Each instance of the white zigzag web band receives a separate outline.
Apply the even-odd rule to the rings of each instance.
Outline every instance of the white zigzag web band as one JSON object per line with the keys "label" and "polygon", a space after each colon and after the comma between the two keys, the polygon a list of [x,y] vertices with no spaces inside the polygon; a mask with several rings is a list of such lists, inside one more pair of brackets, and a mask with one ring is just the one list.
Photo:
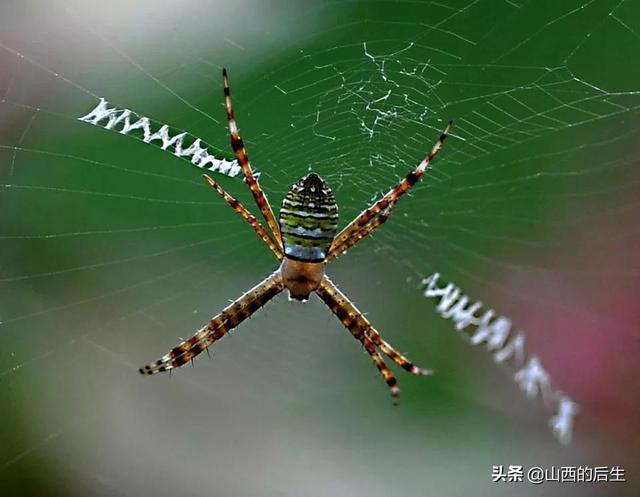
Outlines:
{"label": "white zigzag web band", "polygon": [[512,378],[530,399],[541,397],[547,407],[555,408],[556,412],[549,420],[549,425],[557,439],[566,446],[571,440],[574,418],[579,411],[579,406],[563,393],[553,388],[550,375],[544,368],[536,355],[527,357],[525,351],[525,341],[524,332],[513,330],[511,320],[503,316],[496,316],[494,309],[485,310],[479,317],[482,306],[481,302],[473,302],[454,285],[450,283],[443,287],[438,286],[439,272],[422,279],[421,285],[424,289],[424,297],[440,299],[436,310],[443,318],[453,320],[456,330],[461,332],[471,325],[471,332],[467,335],[472,345],[484,345],[488,351],[492,353],[494,361],[500,365],[511,361],[516,370]]}
{"label": "white zigzag web band", "polygon": [[[151,129],[153,124],[150,118],[139,116],[129,109],[120,109],[116,107],[110,107],[108,101],[101,97],[97,106],[90,112],[84,116],[78,118],[78,120],[109,130],[116,131],[124,135],[132,134],[146,143],[151,143],[155,141],[160,141],[159,147],[163,150],[168,150],[176,156],[182,158],[191,157],[190,162],[200,168],[234,177],[242,173],[242,170],[236,159],[231,160],[223,158],[218,158],[208,152],[208,148],[202,146],[203,142],[200,138],[194,137],[186,132],[182,132],[173,136],[170,135],[169,125],[163,124],[154,133]],[[192,139],[191,144],[185,148],[185,139]],[[259,172],[254,172],[254,177],[259,178]]]}

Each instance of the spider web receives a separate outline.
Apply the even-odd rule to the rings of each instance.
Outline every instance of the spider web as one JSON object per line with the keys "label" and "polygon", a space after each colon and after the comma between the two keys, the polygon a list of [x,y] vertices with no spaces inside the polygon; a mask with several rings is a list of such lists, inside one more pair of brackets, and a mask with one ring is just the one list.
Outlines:
{"label": "spider web", "polygon": [[[637,140],[640,129],[640,89],[635,58],[640,46],[640,11],[629,0],[553,2],[463,0],[454,2],[316,2],[293,8],[283,3],[219,5],[193,0],[174,12],[148,2],[92,7],[85,2],[22,3],[3,7],[0,64],[1,161],[0,384],[6,415],[0,461],[3,485],[24,495],[104,495],[172,495],[187,488],[193,493],[284,494],[386,495],[398,489],[375,457],[354,464],[353,458],[384,452],[392,457],[391,472],[402,476],[401,493],[460,493],[490,482],[489,466],[496,464],[597,464],[632,463],[631,413],[639,407],[624,381],[635,374],[637,308],[631,299],[639,277]],[[215,347],[213,358],[169,378],[138,378],[135,369],[165,352],[273,269],[276,263],[254,235],[201,181],[199,168],[139,138],[80,121],[101,99],[204,141],[217,158],[230,159],[221,95],[220,69],[229,67],[236,112],[251,159],[276,210],[290,185],[309,170],[317,171],[334,189],[344,224],[420,162],[450,118],[455,128],[430,172],[403,200],[383,228],[329,267],[328,273],[391,343],[438,374],[427,381],[398,373],[404,407],[393,411],[367,356],[316,298],[304,308],[279,298]],[[582,442],[558,455],[541,407],[527,401],[483,352],[468,346],[420,293],[420,279],[435,272],[508,317],[528,335],[528,349],[541,357],[557,384],[581,403]],[[243,181],[218,174],[221,183],[257,214]]]}

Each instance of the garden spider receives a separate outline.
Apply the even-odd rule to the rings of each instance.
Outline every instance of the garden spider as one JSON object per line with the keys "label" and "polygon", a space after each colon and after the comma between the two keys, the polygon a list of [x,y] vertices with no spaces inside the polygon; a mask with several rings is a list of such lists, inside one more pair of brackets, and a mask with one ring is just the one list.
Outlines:
{"label": "garden spider", "polygon": [[245,219],[281,263],[278,269],[265,279],[233,302],[190,338],[182,342],[156,361],[139,369],[140,373],[149,375],[171,370],[186,364],[233,329],[285,289],[289,291],[290,298],[306,302],[312,292],[316,293],[367,351],[390,389],[393,401],[397,404],[399,389],[395,378],[378,351],[379,349],[403,369],[415,375],[432,375],[432,370],[417,367],[385,341],[364,316],[325,274],[325,266],[379,227],[387,220],[399,198],[418,182],[440,149],[453,123],[448,124],[430,152],[421,163],[384,196],[366,209],[337,234],[338,210],[333,193],[317,173],[309,173],[293,185],[283,201],[278,224],[266,197],[255,178],[234,118],[227,73],[223,68],[224,95],[232,148],[255,200],[267,224],[269,231],[237,200],[229,194],[211,177],[204,175],[205,179],[230,206]]}

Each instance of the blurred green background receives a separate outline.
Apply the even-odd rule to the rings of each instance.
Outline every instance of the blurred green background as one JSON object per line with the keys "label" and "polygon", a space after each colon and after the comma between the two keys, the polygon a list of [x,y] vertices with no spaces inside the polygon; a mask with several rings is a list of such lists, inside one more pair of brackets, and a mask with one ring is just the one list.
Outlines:
{"label": "blurred green background", "polygon": [[[637,495],[639,307],[638,170],[640,9],[635,1],[480,1],[221,2],[190,0],[177,5],[152,2],[75,2],[5,2],[0,8],[0,339],[0,495],[15,496],[210,495],[214,496]],[[329,267],[328,272],[390,342],[418,364],[436,369],[433,379],[398,373],[402,406],[393,409],[386,388],[362,348],[316,298],[303,305],[278,298],[214,347],[213,356],[171,376],[141,377],[136,368],[161,355],[275,268],[274,259],[248,227],[202,182],[198,168],[150,144],[76,120],[96,106],[98,97],[204,139],[214,149],[229,157],[220,75],[223,65],[230,70],[236,114],[254,166],[276,211],[289,186],[311,168],[328,181],[336,195],[344,224],[421,160],[449,118],[457,123],[434,168],[398,207],[384,228]],[[549,408],[527,398],[484,349],[470,345],[418,290],[419,279],[436,271],[525,331],[528,351],[539,356],[556,385],[582,406],[571,446],[561,447],[548,428]],[[491,483],[492,465],[624,466],[628,483],[564,484]],[[241,179],[215,176],[247,206],[254,206]]]}

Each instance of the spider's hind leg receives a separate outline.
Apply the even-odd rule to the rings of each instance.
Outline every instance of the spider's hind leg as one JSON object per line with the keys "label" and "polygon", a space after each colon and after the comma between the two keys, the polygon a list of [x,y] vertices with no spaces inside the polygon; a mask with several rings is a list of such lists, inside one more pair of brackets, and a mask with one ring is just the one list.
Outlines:
{"label": "spider's hind leg", "polygon": [[250,224],[252,228],[273,253],[279,261],[283,259],[283,250],[275,243],[273,239],[261,224],[248,210],[245,206],[227,192],[220,184],[207,174],[202,175],[205,180],[223,199],[231,208]]}
{"label": "spider's hind leg", "polygon": [[276,243],[281,250],[282,246],[282,239],[279,226],[272,209],[262,189],[253,173],[249,159],[247,155],[244,143],[240,136],[234,114],[229,85],[228,75],[226,69],[223,69],[223,83],[224,95],[231,145],[237,160],[243,171],[246,182],[265,220],[275,239]]}
{"label": "spider's hind leg", "polygon": [[372,233],[386,222],[391,214],[397,202],[392,202],[373,219],[367,224],[342,242],[336,245],[332,245],[326,260],[330,261],[344,254],[349,249],[359,243],[363,238]]}
{"label": "spider's hind leg", "polygon": [[[334,239],[330,252],[339,255],[342,246],[355,235],[370,224],[374,222],[374,218],[382,213],[390,206],[392,207],[398,200],[418,182],[430,166],[431,163],[438,153],[449,133],[453,123],[450,121],[426,157],[409,173],[386,194],[380,199],[363,211],[342,230],[337,235]],[[355,242],[349,245],[352,246],[365,236],[355,239]],[[379,227],[380,223],[374,227]]]}

